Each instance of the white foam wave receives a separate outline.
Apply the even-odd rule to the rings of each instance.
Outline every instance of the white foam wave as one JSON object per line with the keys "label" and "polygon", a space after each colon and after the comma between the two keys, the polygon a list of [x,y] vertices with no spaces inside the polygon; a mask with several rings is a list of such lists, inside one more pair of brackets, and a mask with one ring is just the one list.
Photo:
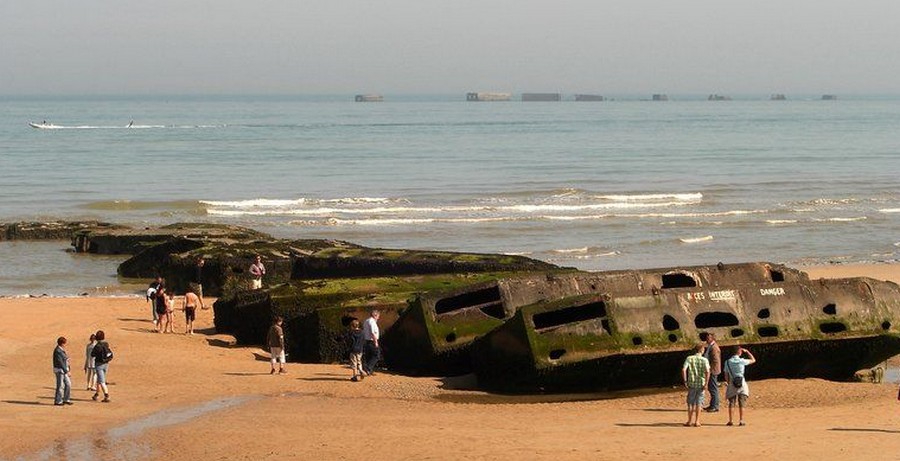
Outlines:
{"label": "white foam wave", "polygon": [[267,199],[258,199],[234,201],[210,201],[200,200],[200,204],[217,207],[240,208],[262,208],[266,207],[279,208],[306,204],[307,200],[302,198],[291,200]]}
{"label": "white foam wave", "polygon": [[665,200],[675,200],[681,202],[685,202],[698,203],[702,201],[703,195],[702,193],[686,193],[680,194],[675,193],[671,194],[646,194],[624,195],[600,195],[595,197],[597,198],[619,202],[639,202]]}
{"label": "white foam wave", "polygon": [[711,241],[715,238],[710,235],[705,236],[693,238],[678,238],[681,243],[689,244],[706,242]]}
{"label": "white foam wave", "polygon": [[771,219],[773,220],[766,220],[767,225],[768,224],[776,225],[787,224],[794,224],[798,222],[798,220],[789,219],[785,219],[781,220]]}
{"label": "white foam wave", "polygon": [[868,217],[862,216],[860,217],[836,217],[821,219],[815,219],[812,221],[819,222],[855,222],[867,220]]}
{"label": "white foam wave", "polygon": [[550,250],[554,253],[566,254],[579,253],[587,253],[589,249],[589,247],[582,247],[578,248],[562,249],[558,249]]}
{"label": "white foam wave", "polygon": [[528,256],[534,254],[531,252],[526,252],[528,251],[524,252],[506,252],[502,253],[503,255],[512,256]]}
{"label": "white foam wave", "polygon": [[889,208],[885,209],[879,209],[878,211],[881,213],[900,213],[900,208]]}

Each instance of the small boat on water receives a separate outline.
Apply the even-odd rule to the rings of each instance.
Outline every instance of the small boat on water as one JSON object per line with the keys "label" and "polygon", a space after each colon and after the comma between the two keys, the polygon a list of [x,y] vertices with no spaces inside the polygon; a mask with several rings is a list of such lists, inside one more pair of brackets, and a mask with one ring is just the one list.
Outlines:
{"label": "small boat on water", "polygon": [[28,125],[33,128],[38,129],[57,129],[64,128],[61,126],[52,124],[45,121],[41,122],[29,122]]}

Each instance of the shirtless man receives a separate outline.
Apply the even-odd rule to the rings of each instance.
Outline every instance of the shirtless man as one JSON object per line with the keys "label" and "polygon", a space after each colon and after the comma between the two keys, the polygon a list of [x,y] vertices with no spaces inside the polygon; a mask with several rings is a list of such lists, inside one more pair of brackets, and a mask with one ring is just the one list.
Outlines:
{"label": "shirtless man", "polygon": [[195,319],[197,306],[204,308],[202,299],[193,292],[188,290],[184,297],[184,309],[186,320],[185,335],[193,335],[193,322]]}

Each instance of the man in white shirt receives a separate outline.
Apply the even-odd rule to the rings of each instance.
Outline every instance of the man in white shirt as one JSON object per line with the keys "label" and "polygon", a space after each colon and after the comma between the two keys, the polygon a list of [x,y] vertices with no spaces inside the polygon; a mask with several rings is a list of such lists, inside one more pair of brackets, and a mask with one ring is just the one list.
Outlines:
{"label": "man in white shirt", "polygon": [[249,270],[252,276],[252,289],[257,290],[262,288],[262,279],[266,272],[265,267],[261,261],[261,257],[257,255],[254,262],[251,266]]}
{"label": "man in white shirt", "polygon": [[380,317],[380,312],[377,310],[372,310],[370,317],[365,320],[363,327],[363,335],[365,342],[363,371],[370,376],[374,375],[374,369],[380,359],[380,350],[379,343],[380,331],[377,322]]}

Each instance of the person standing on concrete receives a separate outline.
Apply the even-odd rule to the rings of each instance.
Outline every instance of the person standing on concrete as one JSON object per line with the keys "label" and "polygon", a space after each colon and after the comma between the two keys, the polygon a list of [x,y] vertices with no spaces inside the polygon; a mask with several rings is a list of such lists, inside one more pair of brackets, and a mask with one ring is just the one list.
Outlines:
{"label": "person standing on concrete", "polygon": [[197,259],[194,269],[194,273],[189,286],[190,290],[194,292],[202,300],[203,298],[203,287],[202,283],[203,277],[203,268],[205,265],[205,260],[201,257]]}
{"label": "person standing on concrete", "polygon": [[707,345],[703,355],[709,360],[710,372],[710,378],[708,384],[708,390],[710,394],[710,405],[702,410],[707,412],[719,412],[720,400],[718,384],[718,378],[722,371],[721,351],[719,346],[716,341],[714,333],[708,332],[705,339]]}
{"label": "person standing on concrete", "polygon": [[703,355],[705,349],[707,345],[701,342],[695,348],[695,353],[685,359],[682,369],[682,376],[685,387],[688,389],[687,400],[687,412],[688,418],[684,426],[693,426],[698,427],[701,425],[699,421],[700,409],[703,404],[705,389],[710,378],[710,371],[709,362]]}
{"label": "person standing on concrete", "polygon": [[377,322],[380,317],[380,311],[374,309],[364,323],[363,330],[363,337],[365,341],[364,352],[364,358],[363,371],[369,376],[373,376],[375,367],[380,359],[380,344],[379,346],[380,331]]}
{"label": "person standing on concrete", "polygon": [[[744,417],[744,408],[749,397],[749,387],[745,375],[745,367],[755,363],[756,359],[751,352],[739,346],[737,346],[733,355],[725,363],[725,370],[727,386],[726,391],[726,398],[728,402],[728,411],[729,419],[727,425],[732,427],[733,423],[733,408],[737,403],[739,415],[739,426],[745,426]],[[741,358],[745,353],[748,359]]]}
{"label": "person standing on concrete", "polygon": [[284,335],[282,327],[283,319],[281,316],[274,316],[273,323],[268,332],[267,339],[267,344],[269,348],[271,356],[271,369],[270,374],[275,374],[276,370],[276,363],[280,362],[278,373],[283,374],[287,373],[285,366],[285,346]]}
{"label": "person standing on concrete", "polygon": [[57,339],[57,345],[53,353],[53,368],[56,379],[54,405],[58,406],[67,405],[72,405],[71,396],[71,384],[69,360],[65,347],[67,340],[64,336]]}
{"label": "person standing on concrete", "polygon": [[258,254],[255,258],[255,262],[251,265],[249,270],[251,274],[252,278],[251,288],[254,290],[258,290],[262,288],[262,281],[263,277],[266,273],[265,267],[261,261],[261,258]]}

